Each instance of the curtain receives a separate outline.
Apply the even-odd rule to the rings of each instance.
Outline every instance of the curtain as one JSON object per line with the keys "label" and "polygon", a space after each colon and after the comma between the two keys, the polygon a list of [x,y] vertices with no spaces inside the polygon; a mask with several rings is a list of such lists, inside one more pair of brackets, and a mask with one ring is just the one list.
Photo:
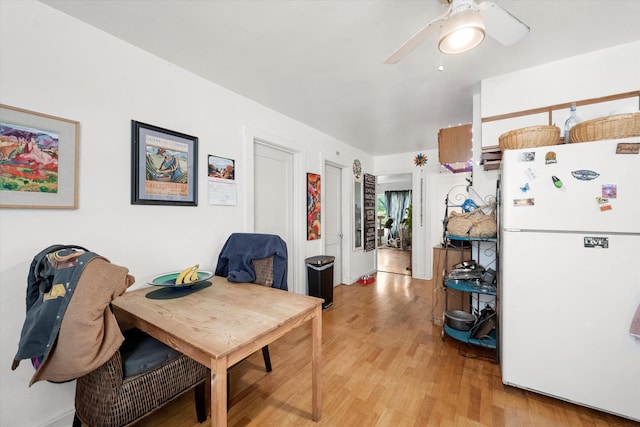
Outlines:
{"label": "curtain", "polygon": [[398,230],[402,220],[406,215],[406,209],[411,203],[412,190],[402,190],[400,191],[385,191],[385,206],[388,216],[394,219],[394,221],[390,231],[393,238],[398,238]]}

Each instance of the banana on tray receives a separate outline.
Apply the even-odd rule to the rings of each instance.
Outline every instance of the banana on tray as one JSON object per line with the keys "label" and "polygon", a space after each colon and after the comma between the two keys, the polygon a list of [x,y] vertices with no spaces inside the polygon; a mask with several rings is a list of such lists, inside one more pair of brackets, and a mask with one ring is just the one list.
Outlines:
{"label": "banana on tray", "polygon": [[183,269],[176,279],[175,283],[176,285],[187,284],[192,283],[198,280],[198,274],[199,264]]}

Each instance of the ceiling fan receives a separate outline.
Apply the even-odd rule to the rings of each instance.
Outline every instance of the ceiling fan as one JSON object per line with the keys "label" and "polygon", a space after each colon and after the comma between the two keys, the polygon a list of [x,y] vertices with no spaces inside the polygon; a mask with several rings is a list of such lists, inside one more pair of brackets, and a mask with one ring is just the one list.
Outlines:
{"label": "ceiling fan", "polygon": [[441,30],[438,45],[440,51],[449,54],[455,54],[467,51],[475,47],[483,41],[485,32],[504,46],[511,46],[517,42],[529,33],[529,27],[504,9],[491,1],[482,1],[478,3],[473,0],[439,0],[442,4],[449,7],[445,13],[431,21],[395,51],[384,63],[389,64],[395,64],[426,40],[436,31]]}

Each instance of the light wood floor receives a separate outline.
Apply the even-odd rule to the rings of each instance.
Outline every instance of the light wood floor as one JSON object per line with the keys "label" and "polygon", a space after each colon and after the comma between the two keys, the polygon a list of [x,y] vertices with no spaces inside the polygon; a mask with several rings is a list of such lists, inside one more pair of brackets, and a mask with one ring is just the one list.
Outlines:
{"label": "light wood floor", "polygon": [[411,275],[411,251],[390,247],[378,247],[377,256],[377,268],[379,272],[393,273],[407,275]]}
{"label": "light wood floor", "polygon": [[[431,283],[396,274],[378,273],[377,281],[368,286],[342,285],[334,289],[334,306],[323,312],[323,403],[321,420],[315,424],[311,419],[310,325],[304,325],[270,345],[273,372],[265,373],[260,351],[230,370],[232,399],[229,414],[229,426],[533,426],[638,426],[628,420],[533,393],[502,385],[499,367],[484,357],[474,358],[464,357],[475,354],[474,349],[461,346],[450,338],[442,342],[440,327],[431,325]],[[138,423],[137,427],[193,427],[202,425],[197,423],[191,392]]]}

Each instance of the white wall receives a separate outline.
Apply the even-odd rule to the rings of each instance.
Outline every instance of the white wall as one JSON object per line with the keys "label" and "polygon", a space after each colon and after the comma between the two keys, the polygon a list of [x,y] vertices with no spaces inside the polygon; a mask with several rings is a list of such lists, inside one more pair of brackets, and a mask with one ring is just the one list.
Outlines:
{"label": "white wall", "polygon": [[[66,243],[82,245],[130,269],[140,287],[149,276],[196,263],[207,269],[213,269],[220,249],[231,231],[251,231],[252,215],[250,211],[253,174],[248,167],[249,135],[301,150],[302,164],[296,179],[304,181],[306,172],[323,173],[325,160],[350,168],[354,158],[359,158],[366,173],[372,169],[372,157],[311,128],[231,92],[38,2],[3,0],[0,4],[0,103],[79,121],[80,139],[79,210],[0,209],[0,426],[30,426],[49,425],[57,419],[67,419],[73,407],[74,383],[59,384],[39,383],[27,388],[33,371],[29,361],[23,361],[14,373],[10,369],[24,319],[26,280],[29,264],[36,253],[51,244]],[[198,207],[146,206],[130,205],[130,163],[132,119],[199,137]],[[238,206],[211,206],[207,204],[206,179],[206,156],[211,154],[236,159]],[[290,275],[290,288],[296,292],[306,292],[304,258],[324,253],[323,240],[307,242],[304,219],[296,229],[296,246],[303,249],[295,254],[297,270]],[[374,252],[353,252],[349,249],[344,251],[351,278],[365,274],[375,262]],[[306,205],[296,206],[300,218],[306,218]],[[351,199],[350,186],[345,186],[345,199]]]}
{"label": "white wall", "polygon": [[[640,40],[634,42],[569,58],[516,72],[483,80],[481,84],[481,109],[482,117],[486,117],[581,100],[628,92],[640,89]],[[484,145],[497,145],[496,141]]]}

